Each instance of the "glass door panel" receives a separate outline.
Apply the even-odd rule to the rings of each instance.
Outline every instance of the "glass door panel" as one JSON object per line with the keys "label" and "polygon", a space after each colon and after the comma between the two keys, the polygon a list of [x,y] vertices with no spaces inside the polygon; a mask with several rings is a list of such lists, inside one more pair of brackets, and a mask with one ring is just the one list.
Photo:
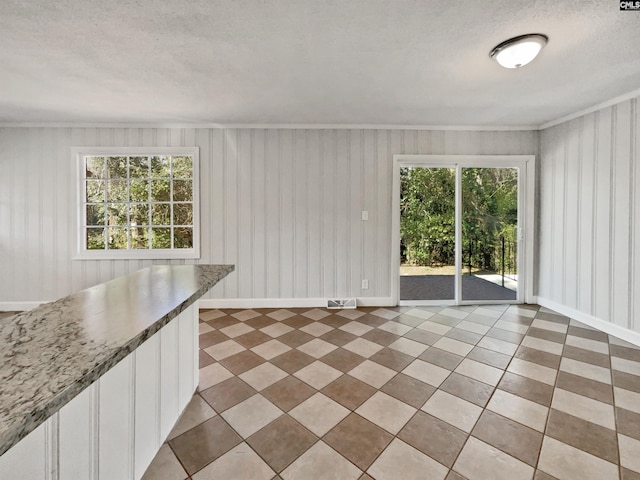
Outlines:
{"label": "glass door panel", "polygon": [[420,167],[402,167],[400,171],[400,256],[400,301],[455,301],[456,274],[455,269],[455,242],[456,168]]}
{"label": "glass door panel", "polygon": [[518,213],[518,168],[461,168],[461,203],[461,274],[461,301],[475,300],[512,301],[517,299],[518,277],[517,267]]}

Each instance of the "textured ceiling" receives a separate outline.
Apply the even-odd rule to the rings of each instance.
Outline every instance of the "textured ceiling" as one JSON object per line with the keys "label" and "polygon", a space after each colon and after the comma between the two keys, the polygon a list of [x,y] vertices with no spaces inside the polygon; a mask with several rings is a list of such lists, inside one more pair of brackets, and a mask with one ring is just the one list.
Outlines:
{"label": "textured ceiling", "polygon": [[[497,126],[539,125],[640,88],[640,12],[619,12],[618,2],[601,0],[462,0],[458,1],[428,0],[0,0],[0,122],[156,123],[341,124]],[[491,48],[505,39],[525,33],[545,33],[550,42],[534,62],[518,70],[505,70],[487,57]]]}

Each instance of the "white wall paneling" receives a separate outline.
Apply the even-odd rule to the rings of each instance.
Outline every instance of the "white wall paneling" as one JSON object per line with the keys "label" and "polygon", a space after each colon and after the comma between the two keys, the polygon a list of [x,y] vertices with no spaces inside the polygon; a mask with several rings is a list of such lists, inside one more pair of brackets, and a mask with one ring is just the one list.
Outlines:
{"label": "white wall paneling", "polygon": [[[390,298],[391,208],[392,158],[394,154],[537,154],[538,131],[471,131],[304,129],[122,128],[0,128],[0,264],[4,273],[0,278],[0,309],[55,299],[155,263],[182,263],[186,261],[115,260],[71,261],[75,246],[76,213],[75,171],[69,148],[73,146],[193,146],[200,147],[202,263],[235,263],[237,269],[203,298],[207,299],[301,299],[354,297],[376,299]],[[369,221],[361,221],[361,210],[369,211]],[[369,290],[361,290],[361,280],[369,279]]]}
{"label": "white wall paneling", "polygon": [[637,316],[640,311],[639,263],[640,241],[640,216],[638,170],[637,163],[640,156],[638,141],[640,134],[637,97],[550,128],[541,132],[541,156],[540,242],[538,295],[540,303],[569,312],[606,327],[606,323],[639,332]]}
{"label": "white wall paneling", "polygon": [[197,318],[195,306],[191,306],[63,407],[43,424],[0,457],[0,479],[19,478],[23,480],[139,480],[142,476],[192,396],[198,380],[197,353]]}

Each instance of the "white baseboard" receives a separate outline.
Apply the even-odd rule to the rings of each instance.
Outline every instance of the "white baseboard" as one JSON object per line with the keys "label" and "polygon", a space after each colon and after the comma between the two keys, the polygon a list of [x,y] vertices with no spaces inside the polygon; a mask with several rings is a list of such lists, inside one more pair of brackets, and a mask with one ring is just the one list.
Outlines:
{"label": "white baseboard", "polygon": [[0,302],[0,312],[13,311],[28,311],[34,309],[42,304],[47,302],[42,301],[40,302]]}
{"label": "white baseboard", "polygon": [[617,337],[630,343],[640,346],[640,333],[620,326],[591,315],[584,313],[551,300],[541,297],[537,297],[537,303],[542,306],[566,316],[581,322],[606,333]]}
{"label": "white baseboard", "polygon": [[[327,298],[264,298],[260,299],[248,298],[238,298],[236,299],[200,299],[198,303],[199,308],[207,309],[214,308],[314,308],[327,307]],[[362,307],[389,306],[393,305],[391,297],[365,297],[357,299],[357,305]]]}

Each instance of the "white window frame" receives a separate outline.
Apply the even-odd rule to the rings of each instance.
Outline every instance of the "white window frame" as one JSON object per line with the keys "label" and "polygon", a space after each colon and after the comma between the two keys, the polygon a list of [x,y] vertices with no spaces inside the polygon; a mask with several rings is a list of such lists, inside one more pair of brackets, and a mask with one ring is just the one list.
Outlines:
{"label": "white window frame", "polygon": [[[85,260],[146,259],[200,259],[200,226],[199,147],[103,147],[87,146],[87,147],[71,147],[72,159],[76,162],[77,178],[77,246],[74,260]],[[176,156],[187,155],[193,157],[193,248],[149,249],[93,250],[87,249],[86,240],[87,231],[86,218],[86,203],[85,156],[157,156]]]}

